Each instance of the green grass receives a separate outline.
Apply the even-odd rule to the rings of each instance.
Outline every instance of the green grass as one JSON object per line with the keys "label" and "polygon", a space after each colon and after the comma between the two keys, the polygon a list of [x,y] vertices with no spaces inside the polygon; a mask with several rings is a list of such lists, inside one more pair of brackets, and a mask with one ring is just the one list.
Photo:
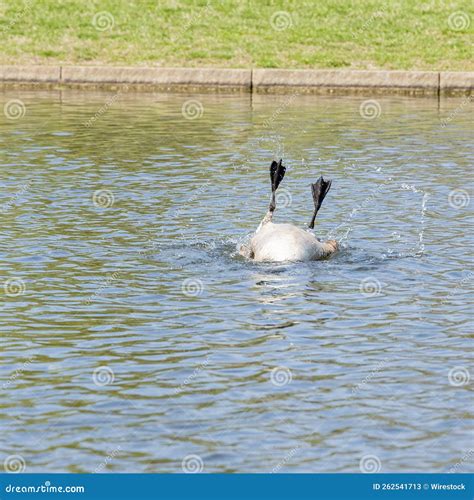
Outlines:
{"label": "green grass", "polygon": [[[206,0],[55,0],[5,0],[0,3],[0,64],[92,64],[207,67],[319,68],[458,70],[473,70],[472,50],[474,17],[472,1],[426,0],[377,1],[369,0],[210,0],[208,8]],[[107,12],[106,22],[113,18],[113,26],[101,32],[93,24],[94,14]],[[272,15],[282,23],[280,32],[271,26]]]}

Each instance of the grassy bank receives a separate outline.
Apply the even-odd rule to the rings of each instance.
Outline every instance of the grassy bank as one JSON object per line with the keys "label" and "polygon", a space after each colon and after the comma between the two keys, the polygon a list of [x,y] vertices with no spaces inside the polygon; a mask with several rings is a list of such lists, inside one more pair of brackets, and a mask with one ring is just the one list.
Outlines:
{"label": "grassy bank", "polygon": [[210,0],[137,0],[133,1],[35,0],[5,0],[0,5],[0,64],[80,64],[109,64],[116,65],[311,68],[474,70],[474,64],[471,57],[474,19],[471,1],[411,0],[398,1],[342,0],[270,0],[266,1]]}

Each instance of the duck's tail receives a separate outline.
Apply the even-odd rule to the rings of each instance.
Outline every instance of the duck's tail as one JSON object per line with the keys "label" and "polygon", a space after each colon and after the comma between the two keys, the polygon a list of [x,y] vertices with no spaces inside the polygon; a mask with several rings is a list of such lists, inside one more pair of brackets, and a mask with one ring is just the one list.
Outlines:
{"label": "duck's tail", "polygon": [[315,183],[311,185],[315,209],[309,226],[310,229],[313,229],[316,217],[318,212],[325,197],[329,191],[331,186],[332,182],[331,180],[325,181],[322,176]]}

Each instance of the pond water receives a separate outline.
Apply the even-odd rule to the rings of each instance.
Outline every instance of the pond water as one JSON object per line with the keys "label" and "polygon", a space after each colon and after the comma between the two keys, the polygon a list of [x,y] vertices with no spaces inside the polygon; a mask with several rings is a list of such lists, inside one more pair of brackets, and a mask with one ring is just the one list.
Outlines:
{"label": "pond water", "polygon": [[[0,93],[0,163],[0,331],[0,460],[7,470],[83,472],[106,471],[133,472],[317,472],[474,471],[471,425],[472,317],[467,298],[472,282],[471,228],[472,118],[468,99],[434,99],[290,96],[150,94],[10,91]],[[282,157],[288,169],[277,199],[276,221],[307,225],[313,212],[310,184],[322,174],[334,182],[317,218],[317,236],[338,238],[343,248],[333,259],[312,263],[257,264],[240,257],[236,249],[258,226],[270,200],[269,162]]]}

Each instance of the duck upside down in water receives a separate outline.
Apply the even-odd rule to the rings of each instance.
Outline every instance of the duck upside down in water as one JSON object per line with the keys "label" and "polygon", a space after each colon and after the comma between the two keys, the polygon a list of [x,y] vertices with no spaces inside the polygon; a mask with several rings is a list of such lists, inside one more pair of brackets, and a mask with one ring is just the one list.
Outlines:
{"label": "duck upside down in water", "polygon": [[[288,223],[276,224],[271,221],[276,207],[276,191],[284,177],[286,170],[281,159],[278,163],[274,160],[270,167],[270,172],[272,192],[272,196],[268,211],[258,227],[248,245],[242,245],[239,251],[241,255],[259,262],[304,261],[318,260],[328,257],[338,251],[339,247],[337,241],[333,240],[322,242],[312,233]],[[315,210],[308,228],[313,229],[315,220],[322,203],[331,186],[331,181],[325,181],[321,175],[316,183],[311,184]]]}

